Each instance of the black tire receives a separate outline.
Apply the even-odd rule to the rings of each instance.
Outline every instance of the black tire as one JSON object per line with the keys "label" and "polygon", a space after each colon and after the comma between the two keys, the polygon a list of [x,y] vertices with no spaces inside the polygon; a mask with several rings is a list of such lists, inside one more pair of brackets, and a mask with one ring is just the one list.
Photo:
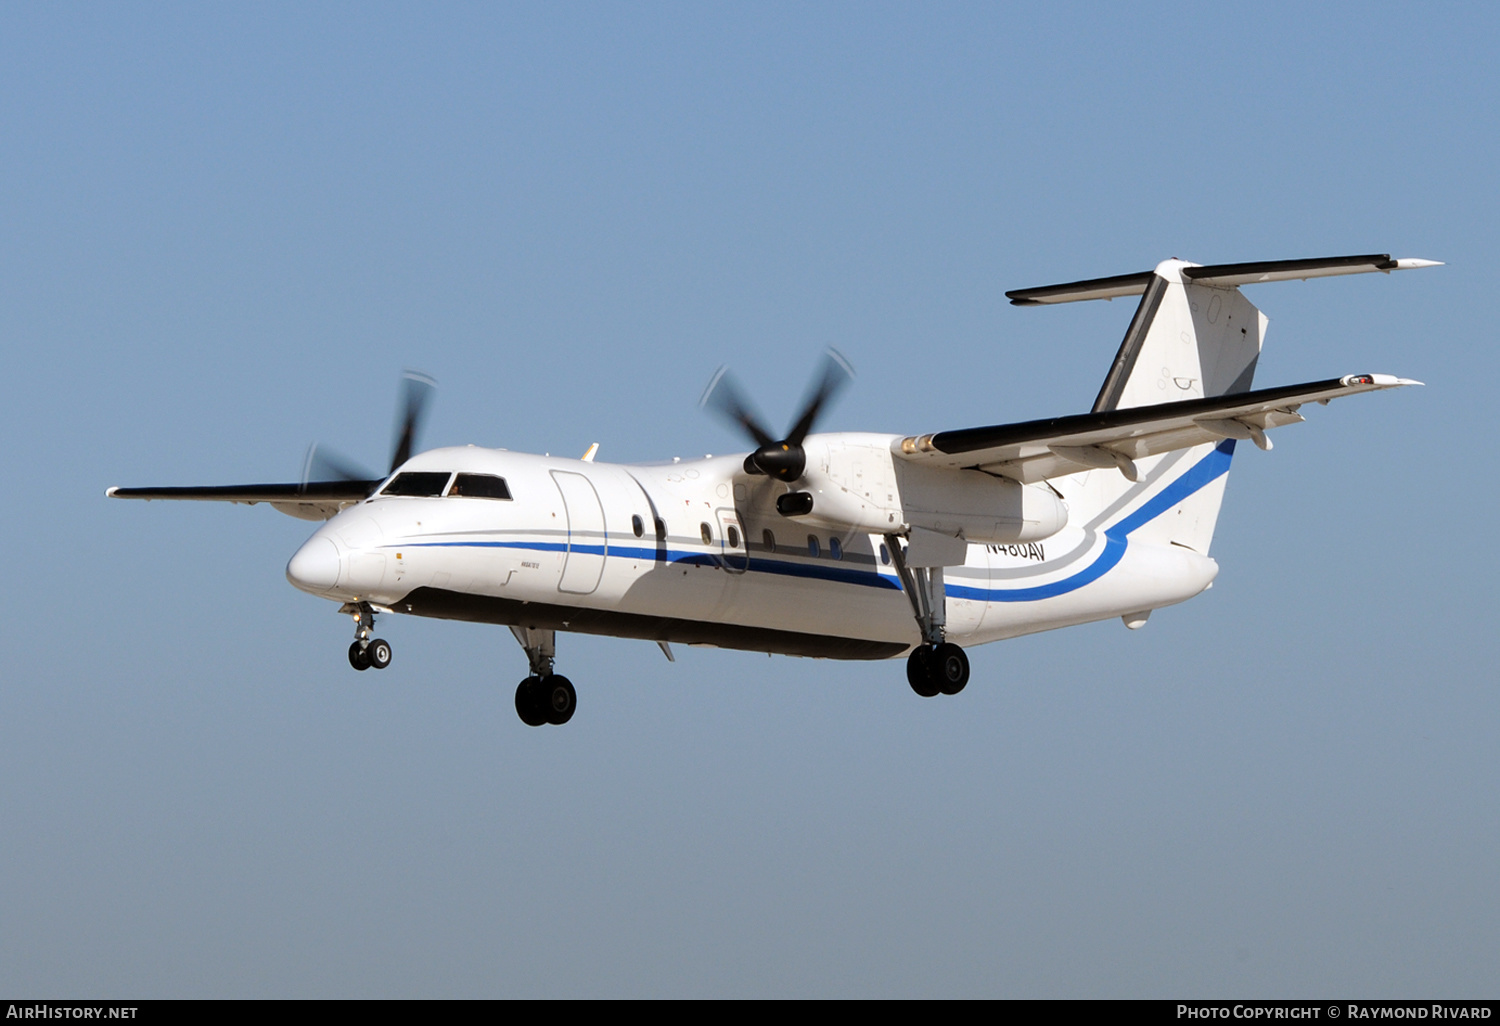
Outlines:
{"label": "black tire", "polygon": [[515,696],[516,711],[519,717],[527,726],[536,727],[543,726],[547,721],[539,700],[538,678],[533,676],[525,679],[518,684]]}
{"label": "black tire", "polygon": [[390,665],[392,654],[391,646],[383,639],[374,639],[367,648],[366,653],[371,667],[377,669],[383,669]]}
{"label": "black tire", "polygon": [[350,646],[348,655],[350,664],[355,670],[363,671],[369,668],[371,664],[368,650],[355,640]]}
{"label": "black tire", "polygon": [[954,643],[943,643],[937,647],[933,654],[931,663],[932,679],[940,691],[946,695],[955,695],[962,691],[968,682],[970,674],[969,662],[963,649]]}
{"label": "black tire", "polygon": [[907,671],[908,681],[914,692],[924,698],[934,697],[940,692],[932,670],[933,660],[933,649],[924,645],[913,650],[908,658]]}
{"label": "black tire", "polygon": [[543,679],[538,689],[539,705],[549,724],[560,725],[567,723],[572,717],[576,708],[576,692],[568,678],[560,675],[551,675]]}

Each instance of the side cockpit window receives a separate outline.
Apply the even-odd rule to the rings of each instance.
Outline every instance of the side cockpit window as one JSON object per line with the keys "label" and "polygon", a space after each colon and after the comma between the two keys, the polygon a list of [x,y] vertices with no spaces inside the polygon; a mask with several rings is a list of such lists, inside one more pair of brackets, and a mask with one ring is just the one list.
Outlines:
{"label": "side cockpit window", "polygon": [[498,476],[467,473],[458,473],[448,494],[456,496],[511,500],[512,496],[504,479]]}
{"label": "side cockpit window", "polygon": [[451,476],[450,472],[404,472],[397,475],[380,493],[385,496],[434,497],[442,496]]}

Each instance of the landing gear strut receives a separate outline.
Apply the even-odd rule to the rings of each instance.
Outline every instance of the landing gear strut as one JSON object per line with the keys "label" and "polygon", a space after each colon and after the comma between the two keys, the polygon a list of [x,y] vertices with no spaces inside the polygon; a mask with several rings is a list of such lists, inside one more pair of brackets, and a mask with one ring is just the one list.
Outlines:
{"label": "landing gear strut", "polygon": [[970,673],[968,657],[961,647],[945,640],[945,587],[942,567],[910,567],[897,535],[885,535],[886,544],[911,605],[922,636],[922,644],[913,649],[908,659],[907,672],[909,685],[921,697],[933,697],[939,694],[956,695],[967,685]]}
{"label": "landing gear strut", "polygon": [[514,627],[510,628],[527,654],[531,673],[517,687],[515,697],[516,712],[524,724],[535,727],[545,724],[562,725],[570,720],[576,708],[576,692],[568,678],[553,672],[555,653],[555,631],[550,629]]}
{"label": "landing gear strut", "polygon": [[351,667],[360,671],[370,668],[383,669],[390,664],[392,656],[391,646],[384,639],[372,638],[375,613],[369,603],[361,601],[344,605],[340,611],[353,616],[356,626],[356,639],[347,651]]}

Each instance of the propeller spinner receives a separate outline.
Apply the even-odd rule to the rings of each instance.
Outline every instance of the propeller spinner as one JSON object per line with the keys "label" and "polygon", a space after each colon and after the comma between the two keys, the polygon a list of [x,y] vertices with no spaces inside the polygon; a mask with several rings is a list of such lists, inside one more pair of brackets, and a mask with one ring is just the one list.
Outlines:
{"label": "propeller spinner", "polygon": [[824,408],[853,377],[853,368],[842,354],[831,347],[826,352],[820,377],[803,403],[802,411],[785,438],[776,441],[744,398],[727,367],[719,368],[701,398],[700,405],[734,422],[749,435],[758,447],[745,459],[744,470],[750,474],[762,474],[789,483],[802,478],[806,467],[806,455],[803,444]]}

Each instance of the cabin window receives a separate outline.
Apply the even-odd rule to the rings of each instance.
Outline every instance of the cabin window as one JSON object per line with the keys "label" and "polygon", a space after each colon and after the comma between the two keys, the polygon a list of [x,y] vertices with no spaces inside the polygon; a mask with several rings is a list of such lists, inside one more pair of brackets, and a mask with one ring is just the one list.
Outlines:
{"label": "cabin window", "polygon": [[713,545],[713,533],[711,527],[707,522],[700,523],[700,533],[703,544],[708,545]]}
{"label": "cabin window", "polygon": [[644,526],[642,518],[637,514],[632,516],[632,529],[636,538],[642,538],[644,531]]}
{"label": "cabin window", "polygon": [[808,552],[811,557],[818,557],[820,554],[820,546],[819,539],[814,535],[809,535],[807,538]]}
{"label": "cabin window", "polygon": [[727,529],[727,537],[729,548],[738,548],[740,543],[740,539],[738,530],[736,526],[731,524]]}
{"label": "cabin window", "polygon": [[451,476],[451,472],[403,472],[395,477],[380,493],[385,496],[434,497],[442,496]]}
{"label": "cabin window", "polygon": [[665,522],[660,518],[656,518],[654,522],[655,532],[657,541],[663,543],[667,540],[667,528]]}
{"label": "cabin window", "polygon": [[829,545],[830,554],[834,560],[841,560],[843,555],[841,543],[838,538],[830,538]]}
{"label": "cabin window", "polygon": [[763,547],[769,553],[774,553],[776,550],[776,543],[774,533],[769,529],[763,530]]}
{"label": "cabin window", "polygon": [[512,496],[504,479],[493,475],[458,473],[449,492],[451,496],[474,497],[505,500],[511,500]]}
{"label": "cabin window", "polygon": [[890,554],[886,544],[882,543],[880,546],[880,556],[882,564],[889,565],[890,561]]}

